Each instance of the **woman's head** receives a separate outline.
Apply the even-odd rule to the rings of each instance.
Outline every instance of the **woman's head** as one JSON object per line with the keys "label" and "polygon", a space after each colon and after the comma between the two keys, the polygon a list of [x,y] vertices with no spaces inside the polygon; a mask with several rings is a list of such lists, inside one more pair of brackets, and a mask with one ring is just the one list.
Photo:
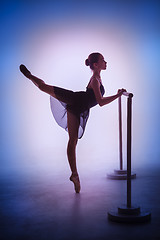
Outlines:
{"label": "woman's head", "polygon": [[89,58],[85,60],[85,65],[87,66],[91,66],[89,67],[93,70],[96,70],[97,68],[101,70],[103,69],[104,71],[106,68],[106,63],[104,59],[103,55],[97,52],[96,53],[92,53],[87,57]]}

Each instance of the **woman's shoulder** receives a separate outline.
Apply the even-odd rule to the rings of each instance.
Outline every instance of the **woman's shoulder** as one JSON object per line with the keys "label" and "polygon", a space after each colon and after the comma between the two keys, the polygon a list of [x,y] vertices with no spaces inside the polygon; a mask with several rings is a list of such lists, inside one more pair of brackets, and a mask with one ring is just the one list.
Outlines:
{"label": "woman's shoulder", "polygon": [[98,81],[95,79],[96,78],[92,76],[90,79],[89,83],[88,84],[87,88],[92,88],[93,86],[94,84],[95,86],[95,81]]}
{"label": "woman's shoulder", "polygon": [[96,86],[94,85],[100,86],[101,84],[101,79],[97,78],[99,77],[93,76],[92,76],[89,83],[90,86]]}

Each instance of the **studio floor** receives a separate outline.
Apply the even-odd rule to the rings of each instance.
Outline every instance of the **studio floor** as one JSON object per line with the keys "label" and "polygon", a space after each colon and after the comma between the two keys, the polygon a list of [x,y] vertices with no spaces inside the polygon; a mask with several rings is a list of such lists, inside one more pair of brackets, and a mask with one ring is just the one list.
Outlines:
{"label": "studio floor", "polygon": [[72,183],[68,179],[68,174],[63,171],[57,171],[55,175],[53,167],[48,165],[45,169],[35,166],[30,166],[30,168],[14,167],[11,169],[2,171],[0,184],[1,194],[0,200],[1,204],[1,240],[25,239],[34,240],[65,240],[69,239],[78,240],[100,240],[105,239],[112,240],[139,239],[160,240],[160,231],[159,227],[160,221],[160,192],[159,188],[160,184],[159,169],[134,169],[137,175],[136,179],[132,180],[132,204],[138,205],[147,211],[151,212],[151,222],[140,224],[127,224],[117,223],[109,221],[107,213],[112,209],[116,209],[120,204],[126,204],[126,180],[119,181],[107,179],[107,173],[105,168],[102,172],[94,170],[88,174],[85,171],[81,173],[81,194],[75,194]]}

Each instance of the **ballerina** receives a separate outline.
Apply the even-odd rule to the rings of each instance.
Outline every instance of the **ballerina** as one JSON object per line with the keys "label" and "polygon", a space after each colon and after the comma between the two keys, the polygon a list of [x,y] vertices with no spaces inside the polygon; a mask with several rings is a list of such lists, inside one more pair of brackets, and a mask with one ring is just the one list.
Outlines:
{"label": "ballerina", "polygon": [[[104,88],[100,74],[102,70],[106,70],[107,66],[107,63],[104,59],[103,55],[99,53],[91,53],[85,61],[86,66],[89,66],[93,73],[87,86],[86,91],[82,91],[74,92],[73,91],[55,86],[48,85],[42,80],[31,74],[31,73],[22,63],[20,66],[20,71],[29,79],[42,91],[50,95],[51,109],[57,123],[67,131],[69,135],[69,139],[67,149],[67,155],[71,172],[70,180],[74,183],[75,192],[79,193],[81,188],[80,183],[79,175],[77,170],[76,157],[76,148],[78,139],[82,138],[89,115],[90,108],[91,108],[98,104],[101,106],[103,106],[110,103],[122,95],[125,89],[119,89],[117,94],[111,96],[105,97],[103,96],[105,92]],[[57,106],[63,107],[62,116],[57,116]],[[61,104],[57,105],[57,101]]]}

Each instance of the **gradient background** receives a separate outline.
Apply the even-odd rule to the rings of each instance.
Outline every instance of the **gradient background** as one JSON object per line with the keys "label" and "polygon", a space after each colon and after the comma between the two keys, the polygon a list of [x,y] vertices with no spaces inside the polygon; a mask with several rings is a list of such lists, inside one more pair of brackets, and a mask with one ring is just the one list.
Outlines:
{"label": "gradient background", "polygon": [[[49,96],[41,92],[19,72],[19,65],[23,63],[36,75],[42,78],[48,83],[74,90],[84,90],[91,75],[91,70],[84,65],[84,61],[91,52],[98,51],[102,53],[108,63],[108,69],[102,73],[103,83],[106,89],[106,96],[116,93],[117,89],[123,87],[134,93],[133,104],[133,164],[142,167],[152,166],[156,168],[159,164],[160,149],[159,145],[160,133],[159,120],[160,116],[159,99],[159,91],[160,87],[159,74],[160,51],[159,6],[158,1],[85,1],[1,1],[0,15],[1,29],[1,42],[0,46],[1,58],[1,150],[2,162],[1,167],[9,168],[13,166],[24,164],[26,158],[32,159],[28,164],[39,162],[44,163],[43,156],[58,155],[60,159],[64,157],[68,137],[65,131],[57,126],[51,114],[49,103]],[[118,129],[117,100],[109,105],[102,108],[98,106],[92,109],[83,139],[79,141],[78,154],[85,157],[94,159],[96,154],[101,159],[106,159],[106,168],[117,163],[118,151]],[[125,108],[127,99],[123,99],[124,103],[124,134],[126,115]],[[45,164],[50,160],[45,158]]]}
{"label": "gradient background", "polygon": [[[118,88],[125,88],[134,94],[133,103],[133,128],[132,163],[133,169],[152,171],[160,167],[160,149],[159,145],[160,133],[160,113],[159,102],[160,82],[159,78],[160,74],[159,64],[160,60],[160,8],[159,1],[114,1],[93,0],[41,1],[1,1],[0,5],[1,45],[0,43],[1,63],[0,79],[1,88],[1,177],[6,178],[14,174],[23,178],[30,169],[46,174],[50,170],[56,175],[64,174],[67,179],[70,174],[66,154],[66,149],[68,137],[66,132],[58,126],[52,116],[49,103],[49,96],[41,92],[18,71],[21,63],[25,64],[33,74],[43,79],[47,83],[74,90],[84,90],[91,75],[91,70],[84,65],[85,60],[91,52],[99,51],[103,54],[108,64],[108,69],[101,74],[106,91],[106,96],[115,94]],[[77,154],[78,168],[81,173],[94,173],[105,174],[109,171],[119,167],[118,158],[118,124],[117,101],[101,108],[97,105],[91,112],[84,136],[78,143]],[[126,154],[126,98],[123,96],[124,162]]]}

